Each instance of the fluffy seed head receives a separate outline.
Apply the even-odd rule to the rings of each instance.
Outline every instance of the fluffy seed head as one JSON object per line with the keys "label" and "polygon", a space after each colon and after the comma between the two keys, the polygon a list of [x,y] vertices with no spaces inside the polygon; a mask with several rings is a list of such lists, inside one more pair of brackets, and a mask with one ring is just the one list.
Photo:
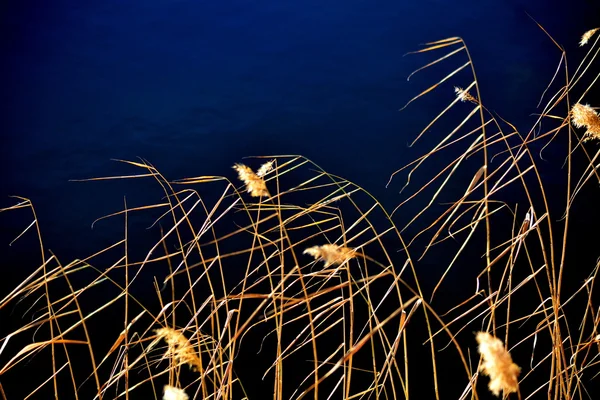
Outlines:
{"label": "fluffy seed head", "polygon": [[266,174],[273,170],[274,159],[269,161],[261,165],[257,171],[256,175],[259,177],[263,178]]}
{"label": "fluffy seed head", "polygon": [[600,28],[597,28],[589,30],[583,34],[579,43],[580,46],[583,46],[587,44],[591,38]]}
{"label": "fluffy seed head", "polygon": [[196,370],[201,369],[201,362],[194,348],[187,338],[177,330],[167,327],[155,330],[158,339],[164,339],[168,347],[164,357],[174,358],[179,364],[187,364],[191,369]]}
{"label": "fluffy seed head", "polygon": [[478,350],[483,358],[482,364],[480,368],[483,374],[490,377],[488,388],[494,395],[499,396],[502,390],[506,394],[518,391],[518,376],[520,372],[520,367],[513,363],[510,353],[505,349],[501,340],[494,337],[486,332],[477,332],[476,339],[479,345]]}
{"label": "fluffy seed head", "polygon": [[303,254],[307,254],[313,256],[317,260],[321,260],[325,261],[325,267],[329,266],[333,264],[339,265],[348,260],[355,257],[356,253],[355,251],[347,247],[335,245],[336,244],[326,244],[324,245],[311,247],[304,250]]}
{"label": "fluffy seed head", "polygon": [[583,138],[583,141],[594,140],[600,140],[600,116],[593,108],[588,105],[584,105],[577,103],[571,108],[571,123],[577,128],[586,127],[586,132]]}
{"label": "fluffy seed head", "polygon": [[269,193],[266,187],[266,184],[262,176],[264,176],[272,167],[272,163],[269,162],[260,167],[259,171],[260,175],[256,173],[248,166],[241,164],[235,164],[233,167],[238,174],[238,178],[245,184],[247,192],[253,197],[258,197],[269,196]]}
{"label": "fluffy seed head", "polygon": [[454,86],[454,91],[456,95],[460,100],[462,102],[468,101],[477,104],[477,100],[467,91],[466,91],[460,87],[459,87]]}
{"label": "fluffy seed head", "polygon": [[165,385],[163,391],[163,400],[188,400],[189,398],[188,396],[183,389],[177,388],[169,385]]}

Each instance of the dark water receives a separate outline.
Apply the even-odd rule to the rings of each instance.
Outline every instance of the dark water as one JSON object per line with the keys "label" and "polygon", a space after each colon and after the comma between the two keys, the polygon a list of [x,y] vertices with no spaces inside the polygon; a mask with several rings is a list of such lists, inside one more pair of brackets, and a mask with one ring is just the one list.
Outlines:
{"label": "dark water", "polygon": [[[411,149],[407,146],[448,98],[414,103],[401,113],[397,110],[432,81],[419,75],[407,82],[408,74],[423,64],[424,57],[403,55],[425,42],[459,35],[466,40],[474,61],[486,105],[528,132],[539,97],[559,65],[560,53],[530,17],[534,18],[575,57],[584,53],[576,46],[582,32],[599,25],[600,3],[596,1],[505,0],[341,1],[138,1],[7,1],[0,5],[1,147],[0,206],[11,205],[8,195],[26,196],[35,203],[46,246],[64,258],[82,257],[110,243],[121,231],[90,229],[93,219],[122,208],[123,197],[140,202],[153,189],[121,183],[77,183],[69,180],[131,172],[109,159],[148,159],[169,179],[201,175],[234,175],[230,165],[250,155],[302,154],[329,171],[342,176],[370,190],[390,210],[403,198],[397,194],[403,179],[384,189],[390,173],[420,155],[427,146]],[[12,239],[23,227],[20,217],[0,215],[4,239]],[[15,268],[7,263],[1,269]]]}
{"label": "dark water", "polygon": [[[396,111],[430,82],[426,77],[406,83],[406,77],[425,60],[416,56],[402,57],[421,43],[451,36],[463,36],[471,49],[487,105],[527,131],[540,94],[556,69],[559,53],[526,13],[537,19],[558,41],[576,53],[579,35],[594,25],[599,8],[597,2],[525,1],[307,1],[303,2],[197,1],[156,1],[138,2],[100,1],[6,2],[1,6],[2,102],[2,171],[0,197],[13,194],[29,197],[38,206],[43,230],[69,238],[76,249],[78,238],[88,232],[92,220],[121,202],[121,195],[68,180],[107,175],[120,171],[110,158],[133,159],[144,156],[171,179],[200,175],[233,175],[229,167],[246,155],[303,154],[327,169],[369,189],[391,207],[398,202],[397,190],[383,189],[391,172],[421,154],[406,147],[432,115],[416,103],[401,113]],[[47,247],[60,249],[61,243],[49,237]]]}

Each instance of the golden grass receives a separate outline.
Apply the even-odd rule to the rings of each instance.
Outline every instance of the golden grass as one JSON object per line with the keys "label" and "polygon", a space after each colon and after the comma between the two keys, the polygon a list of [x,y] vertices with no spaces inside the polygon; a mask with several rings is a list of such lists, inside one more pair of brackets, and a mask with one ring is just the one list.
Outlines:
{"label": "golden grass", "polygon": [[[0,399],[65,398],[250,399],[250,387],[261,387],[260,398],[287,399],[317,399],[484,398],[479,372],[490,377],[489,389],[493,394],[519,398],[586,399],[588,382],[598,374],[600,317],[594,295],[599,265],[574,265],[567,248],[572,207],[583,188],[600,181],[596,168],[600,152],[585,141],[597,134],[597,113],[583,103],[597,77],[591,76],[599,44],[595,40],[572,74],[566,67],[566,52],[557,44],[557,56],[564,67],[564,83],[555,77],[546,90],[547,101],[526,135],[483,105],[482,93],[468,49],[462,38],[455,37],[428,43],[415,54],[444,53],[414,72],[420,72],[456,61],[459,66],[411,99],[406,106],[457,81],[449,102],[416,136],[415,142],[425,137],[432,148],[391,176],[406,175],[406,199],[391,213],[367,191],[345,179],[327,172],[311,160],[293,155],[256,158],[257,173],[249,165],[235,164],[238,181],[218,176],[201,176],[171,181],[145,160],[119,162],[128,170],[121,175],[87,180],[152,180],[160,193],[145,204],[123,204],[123,208],[95,221],[99,226],[108,218],[123,225],[125,235],[90,257],[64,264],[45,249],[35,209],[28,199],[18,198],[1,212],[22,213],[27,219],[15,240],[36,239],[41,265],[0,300],[0,313],[14,310],[27,316],[11,324],[0,324]],[[551,145],[565,156],[565,182],[561,199],[549,194],[538,152]],[[146,249],[131,248],[137,233],[132,218],[149,218],[158,240]],[[457,289],[448,279],[459,279],[474,290],[462,294],[457,303],[439,302],[440,291]],[[589,272],[578,286],[566,285],[566,278],[583,270]],[[394,213],[410,202],[418,208],[400,225],[405,213]],[[9,386],[6,382],[26,376],[31,385]],[[450,163],[434,163],[437,155],[452,153]],[[427,268],[432,256],[443,271]],[[433,125],[445,133],[440,137],[432,136]],[[581,140],[575,128],[587,129]],[[484,331],[474,341],[471,331]],[[411,193],[413,177],[420,181]],[[154,298],[141,297],[151,289]],[[511,343],[510,355],[502,343]],[[583,35],[587,43],[594,32]]]}

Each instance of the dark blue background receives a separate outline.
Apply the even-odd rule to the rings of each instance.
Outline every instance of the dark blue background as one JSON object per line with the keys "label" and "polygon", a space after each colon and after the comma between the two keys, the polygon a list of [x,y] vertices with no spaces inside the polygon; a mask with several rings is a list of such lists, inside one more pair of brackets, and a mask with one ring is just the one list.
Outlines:
{"label": "dark blue background", "polygon": [[67,253],[67,249],[94,250],[90,225],[95,218],[122,207],[122,195],[134,196],[125,186],[68,182],[72,179],[109,175],[127,171],[109,159],[145,157],[171,179],[208,174],[234,176],[230,166],[246,155],[303,154],[327,170],[351,180],[373,192],[391,210],[400,199],[396,188],[384,190],[388,177],[396,169],[421,154],[406,146],[434,114],[417,102],[400,114],[397,109],[432,82],[431,77],[416,77],[408,83],[405,78],[425,60],[418,56],[402,56],[425,42],[452,36],[464,36],[474,59],[486,104],[527,132],[539,97],[555,70],[560,54],[527,14],[535,18],[575,56],[584,52],[576,47],[581,33],[597,25],[600,7],[596,1],[495,0],[421,1],[199,1],[5,1],[0,7],[1,100],[2,170],[0,193],[3,206],[12,203],[5,196],[13,194],[30,197],[38,209],[41,228],[46,234],[46,246]]}

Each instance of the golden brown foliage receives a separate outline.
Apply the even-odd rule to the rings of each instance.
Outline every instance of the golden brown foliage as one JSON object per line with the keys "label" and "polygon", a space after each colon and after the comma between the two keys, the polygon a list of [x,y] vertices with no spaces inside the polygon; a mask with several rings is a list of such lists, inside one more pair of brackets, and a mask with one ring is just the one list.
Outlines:
{"label": "golden brown foliage", "polygon": [[250,167],[242,164],[235,164],[233,168],[235,169],[238,174],[238,178],[245,184],[247,192],[253,197],[263,197],[270,196],[263,177],[271,166],[267,163],[260,167],[259,173],[255,173]]}
{"label": "golden brown foliage", "polygon": [[165,352],[164,357],[173,359],[180,365],[186,364],[193,370],[199,370],[201,367],[201,363],[196,351],[187,338],[180,332],[171,328],[168,327],[155,330],[158,340],[163,339],[167,344],[167,351]]}
{"label": "golden brown foliage", "polygon": [[501,340],[492,336],[486,332],[477,332],[476,339],[479,345],[477,350],[482,356],[483,360],[480,369],[483,374],[490,377],[489,389],[494,395],[499,396],[502,390],[506,394],[518,392],[518,378],[520,371],[520,367],[513,363],[510,353],[506,351]]}
{"label": "golden brown foliage", "polygon": [[165,385],[163,389],[163,400],[188,400],[189,398],[188,396],[183,389],[177,388],[173,386],[169,385]]}
{"label": "golden brown foliage", "polygon": [[580,46],[583,46],[587,44],[591,38],[600,28],[595,28],[585,32],[582,36],[580,42],[579,41]]}
{"label": "golden brown foliage", "polygon": [[345,262],[350,259],[355,257],[356,254],[354,250],[344,246],[340,246],[333,244],[327,244],[319,246],[315,246],[305,249],[303,253],[313,256],[317,260],[323,260],[326,267],[332,265],[339,265]]}
{"label": "golden brown foliage", "polygon": [[588,105],[584,105],[577,103],[572,107],[571,114],[571,119],[573,126],[580,128],[584,127],[586,130],[582,141],[596,140],[600,140],[600,116],[593,108]]}
{"label": "golden brown foliage", "polygon": [[477,104],[477,100],[467,91],[459,87],[455,87],[454,89],[456,96],[461,100],[459,101],[464,102],[468,101],[472,103]]}

